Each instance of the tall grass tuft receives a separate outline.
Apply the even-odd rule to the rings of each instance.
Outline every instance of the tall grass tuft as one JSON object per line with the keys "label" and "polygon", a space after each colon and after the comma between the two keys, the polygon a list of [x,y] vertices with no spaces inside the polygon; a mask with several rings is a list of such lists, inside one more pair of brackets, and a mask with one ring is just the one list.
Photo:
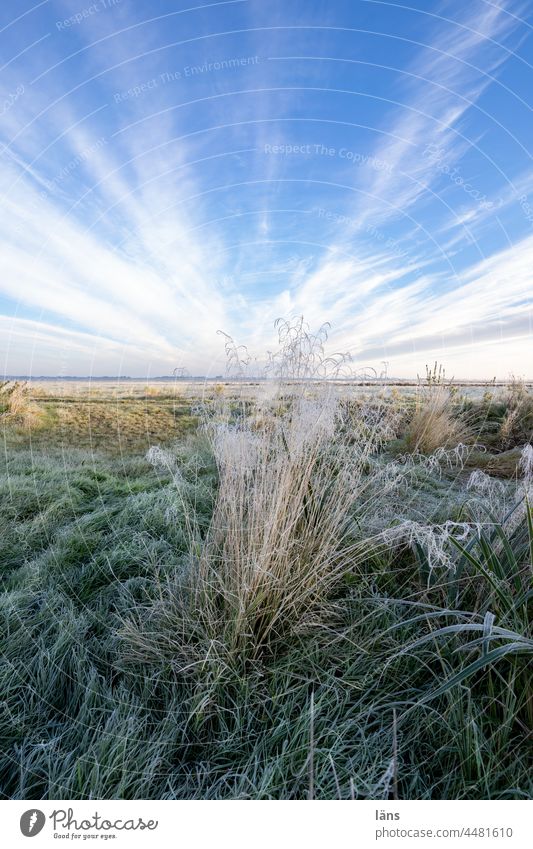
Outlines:
{"label": "tall grass tuft", "polygon": [[528,390],[523,381],[513,378],[507,390],[505,398],[506,411],[501,424],[499,436],[503,448],[509,448],[515,445],[520,445],[531,441],[533,437],[533,395]]}
{"label": "tall grass tuft", "polygon": [[415,407],[407,426],[405,441],[406,449],[413,453],[431,454],[439,448],[449,448],[465,441],[468,435],[467,427],[458,415],[454,407],[454,401],[452,387],[431,377],[425,385],[419,385],[416,398]]}
{"label": "tall grass tuft", "polygon": [[328,595],[341,574],[352,565],[354,551],[351,535],[351,507],[364,485],[365,466],[368,455],[379,443],[379,429],[375,428],[358,452],[348,445],[341,409],[335,398],[320,391],[312,398],[292,397],[287,410],[272,416],[271,421],[258,432],[245,417],[236,423],[215,424],[211,429],[211,442],[219,473],[219,487],[211,526],[197,561],[196,594],[209,626],[216,633],[222,631],[230,649],[250,651],[254,655],[276,636],[285,635],[300,624]]}
{"label": "tall grass tuft", "polygon": [[41,410],[31,397],[27,382],[21,381],[0,381],[0,419],[10,420],[23,425],[30,426],[36,423],[42,414]]}
{"label": "tall grass tuft", "polygon": [[[326,327],[313,335],[304,321],[278,323],[279,351],[271,353],[268,367],[271,377],[253,411],[245,402],[236,406],[221,400],[205,419],[204,426],[218,470],[218,487],[211,524],[205,538],[193,545],[192,576],[193,616],[202,622],[208,644],[223,647],[230,657],[255,659],[278,639],[285,638],[312,618],[346,570],[353,569],[363,549],[354,536],[354,506],[368,485],[369,460],[381,447],[386,431],[386,421],[378,416],[359,415],[356,433],[348,407],[342,403],[331,380],[346,364],[346,356],[325,357]],[[226,336],[226,348],[232,369],[250,361],[248,353]]]}

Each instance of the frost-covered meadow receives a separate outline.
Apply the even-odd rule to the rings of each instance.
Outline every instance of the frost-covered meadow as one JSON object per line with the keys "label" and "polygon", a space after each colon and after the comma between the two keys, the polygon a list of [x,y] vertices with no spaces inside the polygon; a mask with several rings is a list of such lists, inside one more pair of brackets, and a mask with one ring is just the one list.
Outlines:
{"label": "frost-covered meadow", "polygon": [[331,799],[524,798],[532,795],[532,600],[533,396],[518,380],[501,389],[489,386],[474,397],[430,371],[412,393],[385,383],[364,394],[337,379],[347,363],[325,357],[321,335],[311,336],[302,325],[284,323],[264,380],[252,387],[237,372],[246,365],[242,350],[226,340],[232,381],[197,389],[96,392],[65,397],[40,387],[7,384],[2,388],[1,629],[2,651],[0,787],[5,798],[306,798]]}

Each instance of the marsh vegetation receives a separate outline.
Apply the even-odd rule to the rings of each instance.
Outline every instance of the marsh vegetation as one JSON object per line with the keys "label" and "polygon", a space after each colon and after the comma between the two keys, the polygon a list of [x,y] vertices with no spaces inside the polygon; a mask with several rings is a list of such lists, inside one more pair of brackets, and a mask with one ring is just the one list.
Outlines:
{"label": "marsh vegetation", "polygon": [[312,335],[303,324],[282,323],[279,349],[268,362],[268,380],[250,391],[234,372],[246,367],[244,352],[225,339],[234,383],[197,393],[151,389],[121,397],[55,396],[31,386],[5,393],[3,428],[0,621],[2,648],[0,789],[5,798],[318,798],[323,799],[530,798],[533,793],[532,748],[533,459],[531,391],[518,382],[472,400],[447,381],[425,380],[413,396],[387,385],[361,397],[335,380],[347,366],[345,359],[324,357],[325,335]]}

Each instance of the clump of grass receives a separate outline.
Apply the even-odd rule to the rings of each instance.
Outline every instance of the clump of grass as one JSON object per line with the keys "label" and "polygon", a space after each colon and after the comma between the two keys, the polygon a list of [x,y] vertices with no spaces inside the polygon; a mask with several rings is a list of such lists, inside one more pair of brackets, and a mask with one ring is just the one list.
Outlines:
{"label": "clump of grass", "polygon": [[35,403],[31,396],[29,386],[27,382],[19,381],[0,381],[0,418],[9,421],[27,426],[35,425],[39,420],[42,415],[42,411],[39,406]]}
{"label": "clump of grass", "polygon": [[363,487],[367,454],[375,450],[379,435],[377,429],[361,451],[348,451],[342,432],[339,409],[333,397],[309,400],[301,397],[292,401],[289,411],[273,418],[270,426],[259,431],[253,430],[245,419],[237,424],[217,424],[212,433],[212,445],[219,472],[219,485],[212,524],[197,561],[197,604],[204,611],[209,632],[223,636],[231,650],[245,650],[253,656],[277,637],[291,632],[327,597],[342,573],[353,566],[354,550],[350,543],[351,507]]}
{"label": "clump of grass", "polygon": [[[219,404],[209,407],[203,425],[218,469],[218,487],[211,524],[204,539],[191,527],[191,610],[181,615],[196,620],[190,631],[204,629],[200,652],[209,644],[224,654],[224,664],[256,659],[275,642],[285,638],[312,618],[346,571],[355,569],[363,551],[368,556],[369,540],[365,546],[355,537],[353,508],[368,487],[369,459],[381,448],[386,430],[386,420],[358,415],[359,434],[354,434],[354,427],[328,379],[330,367],[337,371],[342,358],[325,358],[323,346],[328,334],[323,327],[315,336],[302,320],[278,324],[280,351],[270,355],[269,368],[276,372],[253,409],[246,401],[237,408],[222,398]],[[251,360],[247,351],[225,336],[230,369],[241,371]]]}
{"label": "clump of grass", "polygon": [[501,423],[499,435],[501,446],[505,449],[524,444],[532,439],[533,431],[533,396],[521,380],[513,379],[508,389],[505,400],[506,408],[505,414]]}
{"label": "clump of grass", "polygon": [[[444,626],[429,629],[429,633],[406,645],[402,652],[408,653],[421,646],[431,644],[439,656],[443,657],[442,642],[447,643],[455,655],[450,657],[445,678],[439,685],[422,696],[417,705],[436,699],[442,695],[457,695],[457,688],[466,681],[473,681],[475,690],[482,693],[486,703],[487,720],[493,727],[494,737],[499,730],[500,746],[518,734],[531,735],[533,727],[533,692],[531,684],[530,666],[533,655],[533,634],[530,614],[531,586],[531,560],[533,553],[533,512],[526,497],[524,501],[519,501],[503,523],[494,520],[483,526],[479,525],[469,543],[450,534],[448,543],[453,564],[453,572],[447,588],[449,607],[440,611],[447,621]],[[531,487],[526,477],[524,487]]]}
{"label": "clump of grass", "polygon": [[414,410],[409,417],[404,438],[404,444],[407,451],[413,453],[431,454],[439,448],[449,448],[465,441],[468,435],[467,426],[458,414],[454,400],[454,388],[451,382],[447,382],[441,366],[437,372],[437,363],[432,371],[426,366],[426,382],[419,381]]}

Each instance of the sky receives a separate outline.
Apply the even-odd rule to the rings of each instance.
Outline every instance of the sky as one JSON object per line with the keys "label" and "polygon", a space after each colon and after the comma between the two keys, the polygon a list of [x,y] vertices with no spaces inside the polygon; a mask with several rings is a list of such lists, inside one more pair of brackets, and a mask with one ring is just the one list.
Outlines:
{"label": "sky", "polygon": [[531,164],[533,68],[532,0],[444,0],[234,0],[206,3],[184,0],[3,0],[0,9],[0,369],[8,375],[163,375],[182,368],[192,375],[215,375],[224,369],[223,330],[259,358],[275,343],[274,321],[303,315],[312,329],[329,322],[328,352],[349,352],[355,366],[398,377],[415,377],[437,359],[450,377],[469,379],[533,378],[533,168]]}

